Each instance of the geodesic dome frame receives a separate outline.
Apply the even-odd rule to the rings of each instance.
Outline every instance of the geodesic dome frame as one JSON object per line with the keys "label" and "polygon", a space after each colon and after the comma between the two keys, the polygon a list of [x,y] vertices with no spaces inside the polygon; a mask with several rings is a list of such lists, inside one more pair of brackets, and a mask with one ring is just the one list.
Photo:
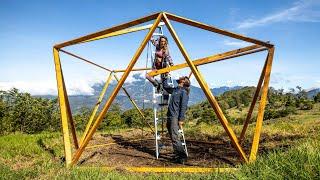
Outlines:
{"label": "geodesic dome frame", "polygon": [[[122,87],[126,79],[131,71],[150,70],[147,68],[142,68],[132,69],[149,40],[160,23],[164,22],[169,31],[182,54],[186,62],[162,69],[147,73],[152,76],[188,67],[190,68],[222,125],[230,139],[233,146],[236,150],[243,161],[246,162],[254,161],[257,155],[264,113],[267,97],[269,83],[274,52],[274,45],[266,42],[248,37],[224,30],[202,23],[165,12],[160,12],[116,26],[91,34],[58,44],[53,47],[53,51],[61,115],[62,126],[66,164],[67,167],[71,166],[76,164],[107,112],[117,94]],[[269,51],[258,82],[256,90],[240,135],[238,138],[230,126],[227,119],[201,73],[198,69],[197,66],[233,58],[262,51]],[[91,116],[85,131],[80,142],[78,142],[73,119],[71,112],[60,60],[59,51],[88,62],[110,72],[110,74],[103,89],[104,92],[107,88],[111,78],[113,75],[118,81],[118,83],[103,107],[99,114],[95,119],[95,114]],[[125,70],[112,70],[101,66],[81,57],[64,50],[62,48],[73,45],[138,31],[146,29],[150,29],[145,37]],[[247,42],[253,43],[254,45],[249,46],[195,60],[191,60],[189,56],[172,25],[171,20],[212,32]],[[250,154],[247,155],[244,151],[241,144],[243,141],[248,125],[251,120],[254,107],[260,96],[258,112],[252,143]],[[152,20],[155,20],[152,25],[137,27],[132,27]],[[144,116],[137,105],[134,102],[128,93],[126,93],[141,115]],[[72,151],[70,136],[71,132],[75,149],[74,154]],[[122,78],[118,79],[114,74],[118,72],[123,72]],[[96,105],[100,105],[102,96],[101,95]],[[97,106],[95,106],[94,111],[97,112]]]}

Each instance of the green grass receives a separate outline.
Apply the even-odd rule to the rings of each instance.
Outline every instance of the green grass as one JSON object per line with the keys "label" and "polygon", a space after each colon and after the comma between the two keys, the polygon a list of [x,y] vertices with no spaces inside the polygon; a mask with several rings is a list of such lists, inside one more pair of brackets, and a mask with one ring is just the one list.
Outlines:
{"label": "green grass", "polygon": [[[320,107],[318,103],[313,110],[307,111],[299,111],[298,114],[283,118],[264,122],[263,133],[263,137],[272,137],[279,136],[284,137],[279,143],[288,144],[291,146],[284,148],[278,147],[259,156],[255,163],[239,165],[239,170],[231,173],[191,174],[184,174],[180,173],[170,174],[151,174],[132,173],[120,171],[107,171],[97,168],[84,168],[79,167],[71,169],[64,168],[62,139],[60,133],[43,133],[35,135],[28,135],[19,133],[2,136],[0,138],[0,179],[143,179],[236,179],[320,179],[320,137],[319,133],[320,129]],[[221,124],[207,125],[202,125],[196,126],[189,126],[186,130],[186,134],[200,139],[204,139],[209,136],[226,136]],[[252,134],[255,124],[251,124],[249,127],[248,135]],[[233,126],[237,135],[240,131],[242,126]],[[273,140],[263,145],[268,146],[272,146]],[[122,134],[123,130],[115,132]]]}

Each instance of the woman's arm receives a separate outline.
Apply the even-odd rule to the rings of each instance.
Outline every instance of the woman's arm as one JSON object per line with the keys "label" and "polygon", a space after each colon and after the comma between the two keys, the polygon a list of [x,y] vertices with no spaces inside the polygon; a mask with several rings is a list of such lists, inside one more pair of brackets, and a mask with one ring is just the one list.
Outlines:
{"label": "woman's arm", "polygon": [[158,40],[156,40],[152,38],[151,41],[153,45],[157,47],[158,45]]}
{"label": "woman's arm", "polygon": [[169,64],[171,67],[173,65],[173,61],[170,55],[168,47],[167,48],[164,54],[165,59]]}

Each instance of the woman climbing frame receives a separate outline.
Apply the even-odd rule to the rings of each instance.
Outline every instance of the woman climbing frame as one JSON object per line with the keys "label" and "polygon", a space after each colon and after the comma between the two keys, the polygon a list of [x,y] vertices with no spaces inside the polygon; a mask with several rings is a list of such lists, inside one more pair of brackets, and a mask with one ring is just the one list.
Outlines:
{"label": "woman climbing frame", "polygon": [[[169,65],[172,66],[173,64],[173,62],[169,52],[168,44],[168,40],[167,37],[162,35],[157,40],[151,39],[152,44],[156,47],[155,56],[152,67],[152,70],[157,70],[168,67]],[[153,77],[147,74],[146,73],[146,77],[153,85],[153,86],[157,88],[157,91],[159,91],[160,87],[160,83]],[[164,95],[165,97],[164,98],[165,102],[163,103],[167,103],[168,97],[166,96],[170,96],[165,91]],[[165,74],[161,74],[161,80],[168,76],[168,73],[163,73]]]}

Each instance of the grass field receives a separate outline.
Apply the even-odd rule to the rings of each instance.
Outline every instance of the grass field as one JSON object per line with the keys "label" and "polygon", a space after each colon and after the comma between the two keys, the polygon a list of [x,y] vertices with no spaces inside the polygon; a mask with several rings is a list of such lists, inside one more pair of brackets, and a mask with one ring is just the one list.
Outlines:
{"label": "grass field", "polygon": [[[250,164],[237,165],[238,170],[233,172],[225,173],[197,174],[185,174],[181,173],[167,174],[161,174],[131,173],[123,171],[108,171],[98,168],[89,168],[77,167],[69,170],[64,167],[62,138],[60,133],[44,133],[33,135],[28,135],[19,133],[2,136],[0,138],[0,179],[67,179],[139,179],[143,178],[150,179],[178,179],[182,178],[195,179],[301,179],[320,179],[320,105],[316,104],[313,110],[305,111],[300,111],[295,115],[264,122],[261,144],[262,151],[255,162]],[[189,126],[185,133],[196,139],[209,139],[212,137],[222,137],[227,138],[220,124],[212,125],[203,125]],[[250,137],[254,124],[249,125],[248,137],[245,143],[250,143]],[[241,126],[235,125],[234,128],[238,135],[241,130]]]}

